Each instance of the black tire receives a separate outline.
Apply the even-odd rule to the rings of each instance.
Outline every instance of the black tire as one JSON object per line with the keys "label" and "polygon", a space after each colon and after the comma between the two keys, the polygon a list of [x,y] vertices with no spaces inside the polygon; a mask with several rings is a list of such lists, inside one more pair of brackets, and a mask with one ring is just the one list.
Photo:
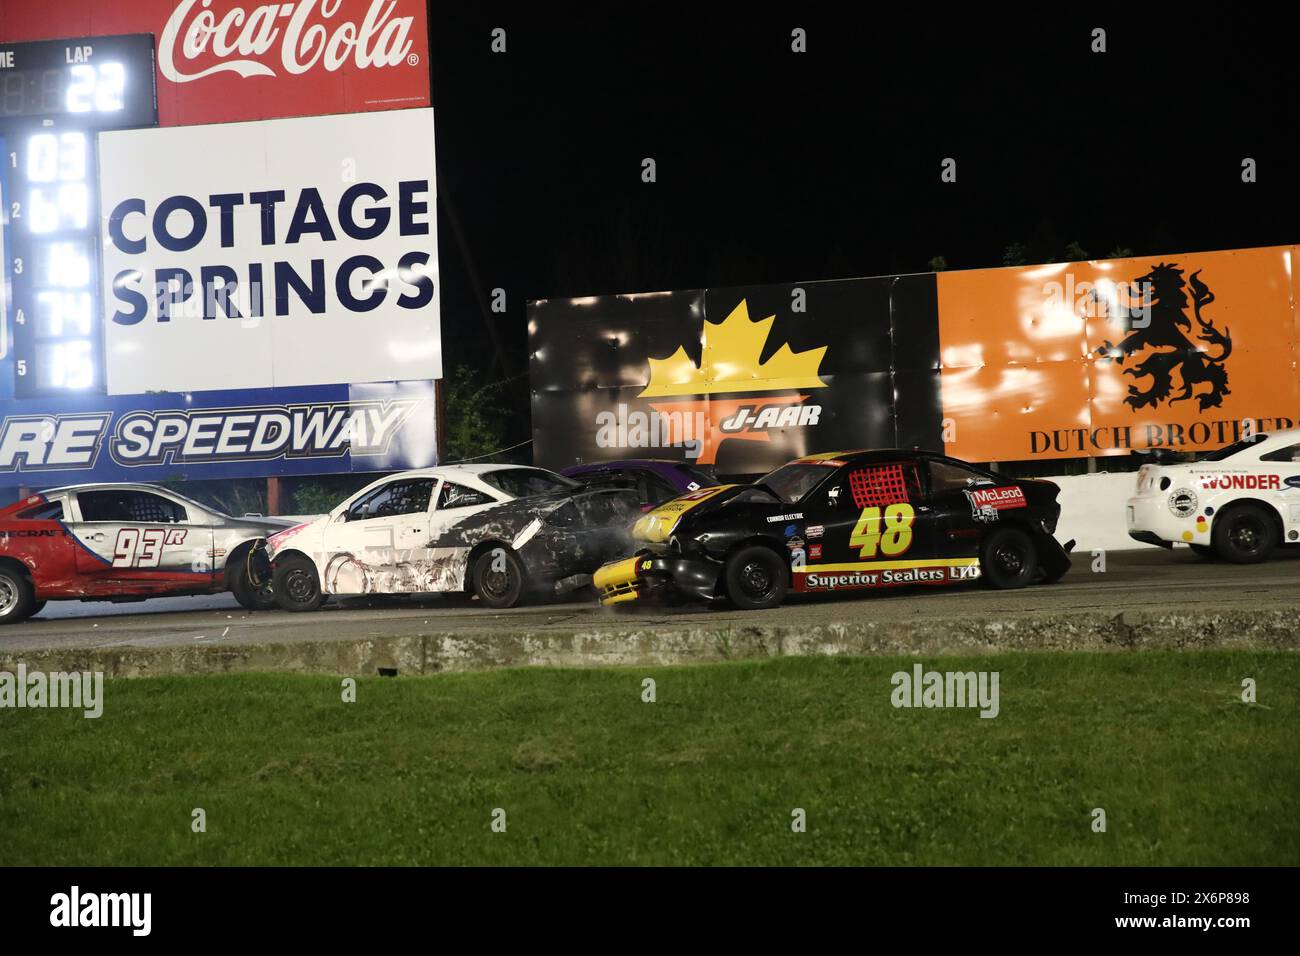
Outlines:
{"label": "black tire", "polygon": [[[528,590],[527,574],[521,561],[513,552],[503,547],[497,547],[483,553],[476,560],[471,574],[472,589],[483,605],[495,609],[505,609],[518,606]],[[500,555],[500,565],[496,564]]]}
{"label": "black tire", "polygon": [[726,596],[736,608],[743,610],[760,610],[774,608],[781,604],[787,592],[788,571],[785,562],[770,548],[758,544],[741,549],[729,558],[723,571],[723,583]]}
{"label": "black tire", "polygon": [[264,611],[273,609],[278,606],[271,579],[260,585],[254,584],[251,578],[249,557],[250,553],[249,549],[236,552],[232,559],[233,563],[227,567],[227,576],[230,591],[240,605],[249,611]]}
{"label": "black tire", "polygon": [[1211,546],[1195,544],[1190,544],[1189,546],[1192,552],[1198,557],[1207,560],[1213,560],[1218,557],[1215,549]]}
{"label": "black tire", "polygon": [[[40,608],[34,597],[34,588],[26,574],[12,566],[0,566],[0,625],[16,623],[29,617]],[[39,606],[43,606],[44,602],[39,602]]]}
{"label": "black tire", "polygon": [[43,610],[47,603],[47,601],[42,600],[38,601],[34,601],[28,615],[28,617],[36,616]]}
{"label": "black tire", "polygon": [[1211,536],[1214,552],[1223,559],[1236,564],[1248,564],[1259,563],[1267,559],[1278,544],[1278,529],[1272,515],[1262,506],[1251,504],[1242,504],[1233,506],[1215,516]]}
{"label": "black tire", "polygon": [[295,612],[317,610],[324,602],[326,597],[322,590],[316,567],[310,559],[302,555],[291,555],[275,562],[272,586],[276,602],[281,609]]}
{"label": "black tire", "polygon": [[1012,589],[1024,587],[1033,582],[1038,572],[1038,561],[1037,548],[1029,534],[1017,528],[1001,528],[994,531],[985,538],[980,548],[980,562],[981,572],[988,585],[995,589]]}

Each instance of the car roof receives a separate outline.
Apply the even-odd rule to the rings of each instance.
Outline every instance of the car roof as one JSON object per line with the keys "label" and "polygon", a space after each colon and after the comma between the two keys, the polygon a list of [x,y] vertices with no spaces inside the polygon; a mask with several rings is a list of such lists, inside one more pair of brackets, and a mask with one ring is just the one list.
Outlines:
{"label": "car roof", "polygon": [[592,462],[566,467],[559,473],[569,477],[591,474],[606,471],[627,470],[648,471],[672,482],[684,482],[690,480],[693,475],[703,471],[691,463],[667,459],[623,459],[614,461]]}
{"label": "car roof", "polygon": [[185,497],[181,492],[159,485],[144,483],[83,483],[81,484],[67,485],[39,490],[35,493],[45,496],[74,492],[86,491],[133,490],[153,492],[180,497]]}
{"label": "car roof", "polygon": [[382,476],[381,480],[423,477],[440,477],[450,479],[458,475],[480,475],[498,471],[523,469],[541,471],[549,471],[530,465],[490,463],[466,463],[442,465],[404,471]]}
{"label": "car roof", "polygon": [[790,464],[811,464],[835,462],[854,462],[928,458],[949,458],[945,454],[927,449],[877,448],[873,449],[858,449],[819,453],[794,459]]}
{"label": "car roof", "polygon": [[1268,432],[1261,439],[1239,451],[1237,455],[1250,455],[1256,457],[1300,442],[1300,429],[1288,429],[1278,431]]}
{"label": "car roof", "polygon": [[659,466],[664,467],[682,467],[689,466],[693,463],[671,459],[649,458],[638,458],[634,459],[622,459],[606,461],[588,462],[567,466],[565,470],[629,467]]}

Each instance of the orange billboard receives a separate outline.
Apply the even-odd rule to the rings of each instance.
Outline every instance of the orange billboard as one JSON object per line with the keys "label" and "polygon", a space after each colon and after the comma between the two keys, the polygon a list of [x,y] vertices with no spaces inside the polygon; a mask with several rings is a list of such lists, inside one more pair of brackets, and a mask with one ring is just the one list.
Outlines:
{"label": "orange billboard", "polygon": [[1300,416],[1293,246],[942,273],[937,274],[941,396],[946,452],[973,461],[1008,461],[1118,455],[1162,446],[1191,451],[1218,448],[1245,434],[1290,426]]}

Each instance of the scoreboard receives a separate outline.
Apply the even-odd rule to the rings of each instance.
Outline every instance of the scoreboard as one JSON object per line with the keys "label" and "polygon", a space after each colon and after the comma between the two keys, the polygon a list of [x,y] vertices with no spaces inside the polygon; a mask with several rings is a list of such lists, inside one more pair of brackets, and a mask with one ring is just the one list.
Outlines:
{"label": "scoreboard", "polygon": [[250,4],[229,0],[0,0],[0,505],[27,489],[82,482],[247,478],[424,468],[438,461],[436,382],[442,375],[433,110],[429,90],[428,10],[424,0],[337,0]]}
{"label": "scoreboard", "polygon": [[0,303],[0,398],[38,398],[104,391],[103,337],[100,274],[98,177],[96,136],[102,130],[155,126],[157,119],[153,36],[142,34],[82,39],[0,44],[0,151],[4,168],[0,178],[0,251],[4,289]]}

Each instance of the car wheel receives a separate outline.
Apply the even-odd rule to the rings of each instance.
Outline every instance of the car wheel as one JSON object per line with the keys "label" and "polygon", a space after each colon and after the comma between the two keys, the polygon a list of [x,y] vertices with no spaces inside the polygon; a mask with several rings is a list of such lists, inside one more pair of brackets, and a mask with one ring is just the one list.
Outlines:
{"label": "car wheel", "polygon": [[1033,581],[1038,571],[1038,558],[1035,544],[1027,533],[1017,528],[1001,528],[988,535],[981,546],[980,557],[981,572],[986,582],[995,589],[1011,589],[1024,587]]}
{"label": "car wheel", "polygon": [[472,573],[473,590],[483,605],[496,609],[510,608],[519,604],[526,591],[527,575],[522,563],[514,553],[501,546],[483,553],[476,561]]}
{"label": "car wheel", "polygon": [[275,563],[272,586],[276,603],[281,608],[288,611],[309,611],[318,609],[324,602],[325,596],[322,591],[316,567],[310,559],[301,555],[292,555]]}
{"label": "car wheel", "polygon": [[246,568],[240,567],[232,573],[230,589],[237,602],[247,610],[256,611],[271,610],[278,606],[271,580],[259,585],[252,582]]}
{"label": "car wheel", "polygon": [[1278,536],[1276,525],[1271,515],[1260,505],[1244,504],[1233,507],[1215,517],[1211,536],[1214,550],[1218,556],[1233,563],[1243,564],[1258,563],[1267,559],[1277,544]]}
{"label": "car wheel", "polygon": [[1191,550],[1197,557],[1208,560],[1214,560],[1217,556],[1215,549],[1211,546],[1195,544],[1188,545]]}
{"label": "car wheel", "polygon": [[781,604],[787,592],[787,571],[784,561],[771,549],[758,544],[740,550],[729,559],[724,569],[724,587],[726,595],[736,608],[744,610],[757,610],[774,608]]}
{"label": "car wheel", "polygon": [[25,573],[12,567],[0,567],[0,625],[15,623],[29,617],[39,609],[34,598],[34,588]]}
{"label": "car wheel", "polygon": [[254,582],[250,549],[235,553],[232,559],[233,563],[227,569],[230,591],[241,606],[250,611],[262,611],[274,609],[277,604],[270,576],[260,584]]}

